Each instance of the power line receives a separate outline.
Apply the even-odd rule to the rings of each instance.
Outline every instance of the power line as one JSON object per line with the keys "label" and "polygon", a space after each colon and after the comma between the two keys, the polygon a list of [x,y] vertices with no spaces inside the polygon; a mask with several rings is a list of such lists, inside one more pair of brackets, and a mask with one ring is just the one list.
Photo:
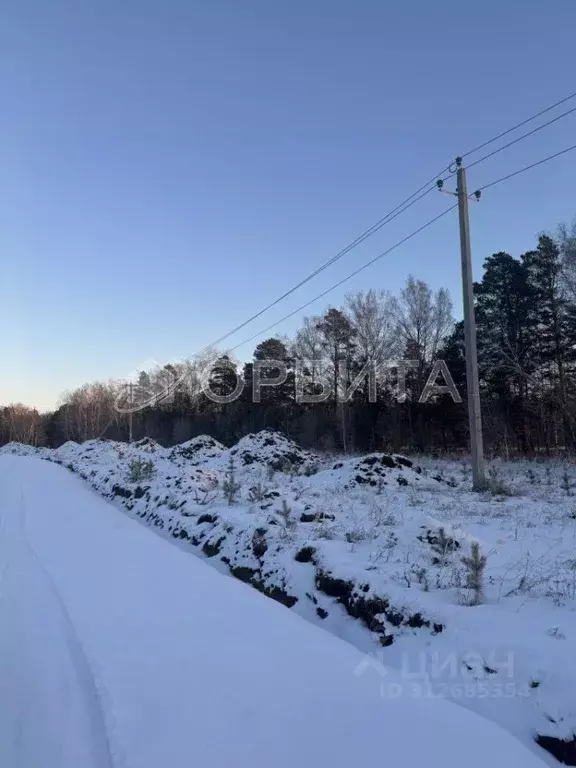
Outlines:
{"label": "power line", "polygon": [[474,153],[520,128],[557,107],[576,97],[576,91],[557,102],[547,107],[536,114],[526,119],[521,122],[497,135],[491,139],[484,142],[460,156],[464,158]]}
{"label": "power line", "polygon": [[[329,266],[368,236],[416,203],[436,187],[431,186],[439,175],[435,175],[431,180],[424,185],[358,238],[305,279],[261,310],[219,338],[187,358],[188,361],[209,351],[270,309]],[[389,249],[376,257],[321,294],[268,327],[230,349],[231,352],[280,324],[356,275],[429,226],[457,206],[454,205],[425,224],[397,243]],[[179,378],[168,385],[163,393],[164,397],[169,396],[186,377],[186,371]],[[153,405],[158,401],[158,395],[154,394],[145,401],[140,403],[135,410],[140,410],[148,406]],[[122,394],[114,404],[118,413],[128,413],[133,409],[131,405],[127,410],[120,405]],[[442,173],[449,169],[445,168]]]}
{"label": "power line", "polygon": [[[344,248],[303,279],[281,295],[247,319],[196,354],[201,354],[210,348],[219,344],[285,299],[352,250],[384,226],[392,221],[422,199],[434,189],[432,185],[438,176],[435,176],[399,205],[383,217]],[[443,173],[448,169],[446,168],[441,172]]]}
{"label": "power line", "polygon": [[[208,349],[221,343],[291,295],[304,285],[344,256],[384,226],[392,221],[411,207],[432,191],[432,185],[438,177],[451,169],[449,165],[440,173],[427,182],[401,203],[380,219],[344,248],[303,279],[263,308],[197,354],[200,354]],[[576,106],[548,121],[471,163],[466,167],[470,168],[507,149],[517,143],[575,112]],[[468,156],[548,112],[576,96],[576,92],[548,107],[471,150],[465,153],[462,157]],[[444,181],[453,176],[454,172],[449,172]]]}
{"label": "power line", "polygon": [[[368,238],[431,192],[437,178],[451,169],[447,166],[393,209],[367,229],[344,248],[322,264],[315,270],[260,310],[201,350],[196,355],[202,354],[221,343],[291,295],[304,285],[344,256]],[[467,156],[533,120],[576,96],[575,92],[507,130],[469,151],[462,156]],[[565,115],[564,114],[535,129],[540,130]],[[535,131],[519,138],[510,144],[516,143]],[[455,174],[450,172],[444,179],[445,181]],[[504,147],[496,151],[502,151]]]}
{"label": "power line", "polygon": [[[324,269],[332,264],[385,225],[394,219],[428,194],[433,189],[431,180],[421,187],[409,198],[404,201],[392,211],[373,225],[348,246],[326,262],[310,276],[310,278],[315,276]],[[411,200],[412,196],[415,199]],[[303,284],[302,282],[298,287]]]}
{"label": "power line", "polygon": [[516,171],[506,175],[479,188],[479,192],[494,186],[504,181],[514,177],[522,173],[538,166],[576,149],[576,144],[544,158],[536,162],[522,168]]}
{"label": "power line", "polygon": [[[283,322],[289,319],[346,282],[385,256],[454,209],[457,204],[445,210],[409,235],[344,278],[298,308],[254,335],[233,347],[228,351],[233,351],[271,330]],[[571,146],[491,182],[479,188],[481,192],[487,189],[536,167],[576,149],[576,144]]]}
{"label": "power line", "polygon": [[345,283],[406,242],[424,230],[456,208],[458,204],[454,204],[396,243],[385,251],[375,257],[315,297],[259,332],[228,350],[231,352],[269,331],[288,319],[292,317]]}
{"label": "power line", "polygon": [[521,141],[526,138],[527,138],[563,118],[575,112],[576,112],[576,106],[552,119],[504,145],[496,149],[471,163],[467,164],[467,169],[469,169]]}
{"label": "power line", "polygon": [[[358,245],[420,200],[432,190],[436,180],[448,171],[444,181],[454,175],[449,165],[423,185],[344,248],[283,294],[247,319],[187,359],[203,354],[224,341],[285,299],[349,252]],[[336,288],[417,234],[454,208],[450,208],[445,211],[375,258],[314,299],[257,334],[233,348],[235,349],[271,329]],[[462,158],[470,155],[575,97],[575,92],[463,154]],[[542,125],[471,164],[470,167],[492,156],[573,112],[575,108]],[[487,188],[571,150],[571,147],[485,186],[483,190]]]}

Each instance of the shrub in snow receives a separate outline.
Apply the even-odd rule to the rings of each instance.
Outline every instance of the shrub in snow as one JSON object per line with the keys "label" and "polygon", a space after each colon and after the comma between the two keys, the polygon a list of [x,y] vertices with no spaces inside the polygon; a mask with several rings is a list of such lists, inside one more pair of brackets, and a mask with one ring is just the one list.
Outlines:
{"label": "shrub in snow", "polygon": [[398,537],[393,532],[389,532],[381,544],[371,551],[369,557],[370,561],[374,563],[378,563],[382,560],[389,562],[395,549],[399,542]]}
{"label": "shrub in snow", "polygon": [[370,511],[370,519],[376,527],[383,526],[393,526],[397,524],[396,518],[392,511],[378,502],[374,501],[372,504]]}
{"label": "shrub in snow", "polygon": [[302,480],[298,478],[291,483],[290,488],[293,495],[295,501],[298,501],[302,496],[310,487],[302,481]]}
{"label": "shrub in snow", "polygon": [[445,565],[448,561],[450,556],[460,547],[460,543],[455,539],[446,535],[444,527],[439,527],[437,531],[427,530],[425,534],[417,537],[420,541],[428,543],[436,554],[432,561],[436,565]]}
{"label": "shrub in snow", "polygon": [[258,503],[263,501],[267,498],[268,488],[261,482],[263,481],[258,481],[254,486],[250,487],[248,495],[248,500],[252,503]]}
{"label": "shrub in snow", "polygon": [[317,538],[327,540],[332,540],[337,538],[337,531],[336,526],[329,524],[327,518],[321,517],[318,525],[317,525],[315,533]]}
{"label": "shrub in snow", "polygon": [[501,469],[495,465],[491,465],[488,470],[488,477],[487,490],[495,495],[506,496],[513,496],[514,494],[513,490],[508,486],[506,484],[503,479]]}
{"label": "shrub in snow", "polygon": [[154,463],[150,460],[134,459],[129,462],[129,476],[130,482],[138,482],[150,479],[154,476],[155,472]]}
{"label": "shrub in snow", "polygon": [[216,491],[217,483],[215,483],[210,486],[201,489],[197,488],[194,491],[194,500],[197,505],[202,505],[202,506],[210,504],[216,499],[217,492]]}
{"label": "shrub in snow", "polygon": [[470,557],[463,557],[462,562],[467,569],[466,578],[467,587],[471,590],[472,594],[470,605],[478,605],[483,602],[484,594],[484,572],[487,560],[486,556],[481,554],[478,542],[472,542],[471,547],[471,553]]}
{"label": "shrub in snow", "polygon": [[345,538],[348,543],[354,544],[363,541],[371,537],[369,535],[363,528],[359,527],[351,530],[346,531]]}
{"label": "shrub in snow", "polygon": [[284,539],[290,537],[295,531],[297,526],[297,522],[292,515],[292,511],[285,499],[283,499],[281,508],[278,512],[282,522],[281,535]]}
{"label": "shrub in snow", "polygon": [[429,584],[427,574],[427,569],[423,567],[416,567],[415,572],[416,579],[418,583],[422,586],[424,591],[427,592],[429,591]]}
{"label": "shrub in snow", "polygon": [[238,494],[241,489],[241,484],[236,481],[235,467],[235,463],[233,455],[230,455],[229,459],[228,468],[222,485],[222,489],[229,506],[230,506],[236,502]]}

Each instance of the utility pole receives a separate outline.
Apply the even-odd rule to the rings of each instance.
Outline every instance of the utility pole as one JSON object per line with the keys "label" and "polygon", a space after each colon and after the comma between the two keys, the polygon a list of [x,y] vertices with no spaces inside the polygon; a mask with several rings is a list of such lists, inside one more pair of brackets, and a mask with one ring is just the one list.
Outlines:
{"label": "utility pole", "polygon": [[478,368],[476,333],[471,256],[470,235],[466,173],[460,158],[456,160],[457,168],[457,189],[460,231],[463,295],[465,344],[466,350],[466,368],[468,399],[468,410],[472,464],[473,486],[474,490],[482,490],[486,485],[483,446],[482,426]]}
{"label": "utility pole", "polygon": [[133,384],[131,381],[129,384],[129,401],[130,405],[129,416],[129,443],[131,444],[133,441]]}
{"label": "utility pole", "polygon": [[[468,396],[468,412],[472,465],[473,489],[479,491],[487,486],[484,461],[481,410],[480,400],[476,332],[471,256],[468,202],[469,198],[467,191],[466,174],[461,158],[456,158],[457,189],[455,195],[458,200],[462,277],[467,390]],[[473,198],[478,201],[480,197],[480,192],[475,192]],[[443,181],[438,181],[438,187],[442,192]]]}

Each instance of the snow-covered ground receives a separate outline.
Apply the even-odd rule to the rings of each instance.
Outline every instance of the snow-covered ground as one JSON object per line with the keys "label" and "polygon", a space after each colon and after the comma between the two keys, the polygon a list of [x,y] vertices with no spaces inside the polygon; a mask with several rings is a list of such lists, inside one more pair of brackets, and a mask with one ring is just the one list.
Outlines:
{"label": "snow-covered ground", "polygon": [[[535,768],[543,762],[512,737],[487,720],[431,695],[413,697],[403,676],[367,661],[355,648],[306,623],[288,610],[167,543],[110,506],[63,469],[35,458],[4,455],[0,459],[0,713],[0,765],[12,768],[178,768],[195,764],[206,768],[284,768],[321,766],[347,768],[356,764],[443,768],[502,766],[509,768]],[[397,688],[395,697],[382,695],[382,681]]]}
{"label": "snow-covered ground", "polygon": [[[576,466],[562,462],[492,462],[490,469],[494,492],[479,495],[471,492],[469,471],[466,462],[383,455],[336,459],[316,456],[273,432],[246,436],[231,450],[204,436],[167,450],[148,439],[130,446],[109,441],[69,443],[54,451],[15,445],[5,446],[0,453],[34,455],[60,463],[85,479],[93,488],[177,543],[178,548],[202,554],[209,562],[291,608],[296,613],[368,654],[359,675],[372,678],[384,697],[397,696],[396,679],[402,682],[402,698],[420,699],[431,690],[501,725],[552,765],[557,762],[533,743],[537,734],[570,741],[576,729],[576,496]],[[470,556],[472,542],[478,542],[486,559],[482,604],[474,606],[463,558]],[[396,670],[382,677],[378,661]]]}

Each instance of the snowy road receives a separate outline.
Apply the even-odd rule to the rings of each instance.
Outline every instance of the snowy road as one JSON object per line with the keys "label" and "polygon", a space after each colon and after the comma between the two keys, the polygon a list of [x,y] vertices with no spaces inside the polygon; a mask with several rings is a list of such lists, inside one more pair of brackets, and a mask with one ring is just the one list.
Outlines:
{"label": "snowy road", "polygon": [[218,572],[150,532],[94,495],[64,469],[39,459],[4,456],[0,457],[0,765],[9,768],[185,768],[269,768],[309,767],[346,768],[358,764],[416,767],[535,768],[544,763],[498,727],[449,702],[411,698],[407,687],[395,700],[381,698],[381,676],[372,668],[360,676],[353,674],[363,658],[359,652],[240,583]]}

